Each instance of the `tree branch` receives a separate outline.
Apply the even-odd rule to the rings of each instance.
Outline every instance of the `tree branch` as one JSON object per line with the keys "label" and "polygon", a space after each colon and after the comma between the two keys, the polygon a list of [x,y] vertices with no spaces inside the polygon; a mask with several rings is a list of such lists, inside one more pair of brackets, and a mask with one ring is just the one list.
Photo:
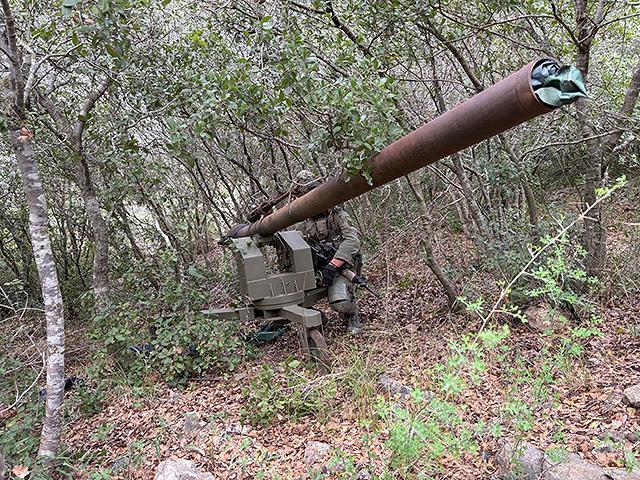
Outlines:
{"label": "tree branch", "polygon": [[17,38],[15,28],[15,21],[9,5],[8,0],[0,0],[0,4],[3,9],[6,32],[6,38],[8,50],[7,55],[11,64],[11,68],[15,83],[15,104],[19,111],[19,115],[22,116],[24,105],[24,80],[21,69],[20,58],[17,43]]}
{"label": "tree branch", "polygon": [[79,154],[82,149],[82,134],[87,121],[88,115],[98,99],[104,94],[112,82],[111,78],[107,76],[96,90],[92,91],[78,116],[78,120],[73,128],[72,137],[72,141]]}
{"label": "tree branch", "polygon": [[334,26],[343,31],[352,42],[367,56],[371,56],[371,52],[369,48],[365,45],[361,44],[358,40],[356,36],[346,24],[338,17],[333,8],[332,1],[328,0],[325,3],[327,11],[330,15]]}
{"label": "tree branch", "polygon": [[558,22],[567,32],[576,46],[581,43],[575,36],[574,31],[568,25],[559,15],[555,6],[555,2],[551,2],[552,12],[553,12],[553,16]]}
{"label": "tree branch", "polygon": [[482,92],[485,88],[482,83],[471,69],[471,68],[462,54],[452,42],[448,40],[430,23],[428,19],[425,19],[425,24],[418,23],[417,26],[434,35],[451,53],[456,59],[474,86],[477,92]]}

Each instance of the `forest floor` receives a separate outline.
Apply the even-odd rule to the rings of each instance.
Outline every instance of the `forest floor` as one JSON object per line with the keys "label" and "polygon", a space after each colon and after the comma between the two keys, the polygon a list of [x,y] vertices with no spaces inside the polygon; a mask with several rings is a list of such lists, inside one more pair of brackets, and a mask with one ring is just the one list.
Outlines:
{"label": "forest floor", "polygon": [[[392,454],[385,443],[389,437],[385,423],[371,421],[373,409],[360,398],[333,396],[326,412],[290,420],[280,413],[265,425],[252,425],[247,415],[247,401],[243,392],[266,363],[272,365],[277,374],[285,374],[279,364],[299,352],[295,335],[289,334],[286,338],[265,348],[233,377],[195,381],[182,391],[158,385],[143,392],[118,393],[99,414],[71,422],[64,440],[71,453],[96,454],[95,459],[85,467],[85,473],[110,467],[112,478],[153,478],[155,468],[161,460],[174,456],[189,459],[221,479],[278,478],[286,479],[312,478],[304,461],[305,448],[311,440],[325,442],[332,446],[333,455],[353,462],[356,472],[363,468],[378,474],[385,470]],[[566,380],[554,384],[553,394],[542,402],[532,400],[534,384],[522,383],[521,401],[529,406],[533,423],[522,435],[540,449],[560,448],[583,455],[586,460],[605,466],[625,466],[625,451],[639,452],[640,412],[621,403],[622,389],[640,382],[640,335],[629,332],[629,321],[640,324],[640,296],[635,295],[617,307],[605,321],[603,336],[588,343],[586,363],[568,373]],[[452,331],[469,329],[470,325],[445,322],[425,328],[424,321],[399,325],[367,325],[363,336],[355,338],[335,338],[331,346],[334,355],[347,354],[352,361],[357,353],[363,355],[363,369],[380,372],[380,366],[403,384],[429,390],[428,375],[423,375],[422,366],[439,362],[439,353],[448,350],[445,344]],[[432,472],[433,478],[488,479],[497,477],[493,459],[502,442],[514,433],[514,419],[505,414],[504,405],[513,405],[512,378],[495,366],[482,375],[480,384],[468,386],[457,401],[458,411],[470,425],[498,423],[503,427],[500,435],[477,431],[478,452],[458,458],[446,455],[439,460],[439,469]],[[525,365],[533,371],[540,368],[539,353],[552,339],[542,334],[529,332],[524,327],[513,330],[508,341],[510,348],[517,349]],[[613,449],[598,453],[597,447],[607,433],[613,438],[621,439]],[[202,422],[196,431],[184,427],[189,416]],[[565,376],[565,372],[555,371],[552,375]],[[443,339],[439,346],[432,338]]]}
{"label": "forest floor", "polygon": [[[382,301],[363,294],[359,301],[364,327],[362,336],[346,336],[334,316],[324,331],[335,363],[330,373],[318,371],[313,365],[294,361],[303,360],[295,330],[256,351],[234,374],[194,379],[182,390],[149,380],[144,387],[115,389],[98,414],[70,418],[63,441],[70,456],[85,462],[74,478],[114,478],[151,479],[160,461],[173,457],[187,458],[219,479],[369,478],[361,470],[380,478],[499,479],[494,457],[506,439],[519,437],[546,451],[575,452],[589,462],[606,467],[631,467],[640,455],[640,411],[622,403],[622,390],[640,382],[640,291],[619,289],[614,301],[597,307],[603,322],[594,324],[571,317],[568,325],[555,331],[535,332],[519,321],[498,316],[489,326],[495,328],[508,324],[510,333],[495,350],[482,353],[486,368],[474,373],[467,362],[456,376],[465,382],[458,389],[444,392],[439,381],[465,334],[479,332],[483,320],[466,313],[449,313],[440,290],[412,245],[401,239],[387,248],[388,256],[370,263],[368,272],[374,285],[388,286]],[[634,197],[620,203],[618,221],[610,233],[610,247],[627,256],[629,229],[638,232],[633,223]],[[422,454],[412,456],[412,442],[399,445],[393,434],[410,420],[428,430],[440,443],[420,446]],[[413,389],[436,393],[439,404],[390,395],[379,387],[379,377],[382,373]],[[324,461],[311,465],[304,458],[311,441],[325,442],[331,449]],[[480,277],[475,280],[487,297],[499,294],[494,281]],[[454,236],[442,240],[465,250],[464,243]],[[455,455],[455,446],[475,445]],[[385,408],[397,409],[395,416],[384,416]],[[434,408],[451,409],[444,415]],[[577,328],[589,324],[587,333]]]}
{"label": "forest floor", "polygon": [[[364,334],[355,338],[341,334],[337,325],[326,329],[331,350],[336,360],[332,375],[345,375],[360,388],[339,386],[336,392],[322,384],[323,375],[311,367],[291,373],[284,365],[301,356],[297,338],[294,332],[263,348],[232,376],[195,380],[183,391],[159,384],[114,395],[98,415],[74,420],[67,428],[64,440],[70,454],[96,456],[85,468],[85,473],[110,468],[112,478],[152,478],[158,462],[171,456],[188,458],[220,479],[281,478],[350,478],[312,475],[303,455],[310,441],[328,442],[335,458],[346,459],[356,472],[365,467],[374,475],[387,470],[392,453],[388,446],[389,426],[376,414],[377,376],[384,372],[403,384],[426,391],[433,390],[433,365],[441,364],[449,339],[479,328],[478,322],[463,316],[408,315],[394,319],[373,313],[386,311],[380,302],[363,301]],[[538,373],[556,362],[561,335],[529,332],[524,326],[513,326],[505,344],[510,352],[517,352],[518,364],[528,373],[518,379],[497,360],[480,377],[479,384],[470,384],[453,400],[465,424],[480,427],[473,435],[478,451],[458,458],[444,454],[432,468],[433,478],[497,478],[493,457],[505,439],[518,434],[542,449],[560,448],[583,455],[586,460],[605,466],[625,466],[627,452],[639,453],[640,412],[621,403],[622,390],[640,382],[640,295],[634,293],[607,311],[601,330],[603,336],[588,341],[581,361],[571,359],[568,369],[558,365],[549,370],[548,389],[541,394],[534,392]],[[273,370],[274,382],[299,374],[316,382],[320,393],[315,396],[321,405],[300,406],[298,411],[261,412],[274,417],[263,423],[252,424],[262,414],[248,403],[246,391],[267,365]],[[427,304],[437,304],[435,291],[416,286],[397,293],[397,297],[412,305],[419,296]],[[613,449],[597,449],[606,435],[619,440]],[[271,392],[263,397],[266,402],[282,400]],[[517,382],[519,396],[514,398],[513,382]],[[530,422],[529,426],[518,425],[518,420]],[[395,400],[411,404],[412,400]]]}

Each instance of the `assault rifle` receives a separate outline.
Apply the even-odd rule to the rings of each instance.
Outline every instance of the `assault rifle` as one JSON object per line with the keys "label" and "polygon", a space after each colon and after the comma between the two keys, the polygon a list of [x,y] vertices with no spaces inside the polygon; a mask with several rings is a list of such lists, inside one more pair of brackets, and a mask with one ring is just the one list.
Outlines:
{"label": "assault rifle", "polygon": [[[314,267],[316,271],[321,271],[333,258],[338,249],[329,245],[322,241],[310,241],[310,247],[314,255]],[[361,286],[380,300],[381,296],[369,286],[367,280],[344,265],[337,269],[337,273],[344,277],[355,285]]]}

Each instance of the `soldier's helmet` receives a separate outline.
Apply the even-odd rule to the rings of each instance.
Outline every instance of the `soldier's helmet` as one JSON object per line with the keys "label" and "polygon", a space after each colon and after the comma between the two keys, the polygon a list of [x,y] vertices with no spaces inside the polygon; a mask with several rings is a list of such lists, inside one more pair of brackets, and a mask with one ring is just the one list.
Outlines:
{"label": "soldier's helmet", "polygon": [[295,178],[295,183],[299,184],[300,185],[304,185],[309,183],[313,181],[315,177],[311,171],[304,169],[298,172]]}
{"label": "soldier's helmet", "polygon": [[302,194],[307,193],[315,188],[320,185],[320,183],[315,175],[309,170],[303,169],[297,173],[294,183],[298,188]]}

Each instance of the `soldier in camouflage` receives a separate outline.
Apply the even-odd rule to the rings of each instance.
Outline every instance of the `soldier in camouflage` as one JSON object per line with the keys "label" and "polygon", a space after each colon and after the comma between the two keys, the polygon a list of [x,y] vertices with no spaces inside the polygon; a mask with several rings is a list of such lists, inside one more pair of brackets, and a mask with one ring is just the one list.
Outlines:
{"label": "soldier in camouflage", "polygon": [[[361,267],[360,242],[356,230],[351,224],[349,215],[341,209],[335,207],[300,223],[297,228],[310,243],[322,242],[337,249],[332,259],[321,271],[322,285],[328,287],[328,300],[331,308],[339,314],[340,318],[346,321],[347,333],[356,334],[362,332],[357,308],[354,298],[354,285],[337,271],[344,266],[360,274]],[[296,180],[299,185],[306,186],[308,191],[316,187],[318,183],[313,181],[313,176],[310,171],[303,170],[297,175]]]}

